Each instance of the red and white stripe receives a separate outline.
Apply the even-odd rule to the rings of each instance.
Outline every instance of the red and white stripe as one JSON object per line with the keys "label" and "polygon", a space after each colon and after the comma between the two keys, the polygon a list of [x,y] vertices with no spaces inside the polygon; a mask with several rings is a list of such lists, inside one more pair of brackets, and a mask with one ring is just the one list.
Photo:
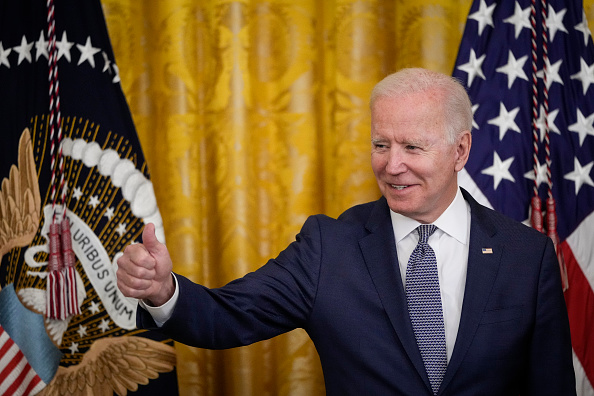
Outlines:
{"label": "red and white stripe", "polygon": [[565,259],[569,281],[569,288],[564,292],[568,311],[574,355],[574,366],[576,374],[576,382],[577,394],[581,396],[594,396],[594,290],[594,249],[592,245],[592,236],[594,232],[594,213],[591,213],[560,246],[562,248]]}
{"label": "red and white stripe", "polygon": [[21,396],[34,395],[41,391],[46,385],[33,369],[22,352],[0,325],[0,395],[11,396]]}

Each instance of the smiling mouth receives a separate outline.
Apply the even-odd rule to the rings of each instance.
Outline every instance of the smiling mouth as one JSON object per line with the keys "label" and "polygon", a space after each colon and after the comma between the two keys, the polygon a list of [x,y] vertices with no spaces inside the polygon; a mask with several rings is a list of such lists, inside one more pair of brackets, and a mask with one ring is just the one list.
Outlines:
{"label": "smiling mouth", "polygon": [[400,185],[390,184],[391,187],[397,190],[402,190],[410,186],[406,185]]}

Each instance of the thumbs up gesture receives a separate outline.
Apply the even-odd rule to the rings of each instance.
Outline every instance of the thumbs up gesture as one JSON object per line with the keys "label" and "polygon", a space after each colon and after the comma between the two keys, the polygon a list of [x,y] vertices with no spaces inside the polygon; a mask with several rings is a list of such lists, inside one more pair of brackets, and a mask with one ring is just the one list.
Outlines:
{"label": "thumbs up gesture", "polygon": [[144,300],[155,306],[160,306],[169,300],[175,292],[175,284],[171,274],[172,268],[172,262],[166,246],[158,241],[155,234],[155,228],[153,224],[146,224],[142,235],[143,243],[135,244],[127,246],[123,254],[118,260],[117,281],[118,287],[125,296]]}

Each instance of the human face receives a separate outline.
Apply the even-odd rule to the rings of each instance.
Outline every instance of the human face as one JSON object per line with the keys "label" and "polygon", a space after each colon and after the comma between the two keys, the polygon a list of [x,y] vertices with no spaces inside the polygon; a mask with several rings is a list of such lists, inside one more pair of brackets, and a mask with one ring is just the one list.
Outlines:
{"label": "human face", "polygon": [[457,191],[457,172],[461,170],[467,161],[471,143],[470,131],[463,132],[453,145],[447,142],[445,125],[441,103],[444,95],[437,92],[421,92],[398,98],[380,97],[375,101],[371,110],[371,135],[372,143],[371,164],[381,191],[393,211],[423,223],[432,223],[444,212],[453,200]]}

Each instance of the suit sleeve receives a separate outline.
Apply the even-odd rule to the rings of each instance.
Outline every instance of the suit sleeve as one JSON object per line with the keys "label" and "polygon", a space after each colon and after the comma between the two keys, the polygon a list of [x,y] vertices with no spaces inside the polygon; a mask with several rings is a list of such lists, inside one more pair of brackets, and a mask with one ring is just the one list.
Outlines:
{"label": "suit sleeve", "polygon": [[565,302],[563,295],[558,262],[554,249],[552,241],[548,239],[542,259],[539,277],[538,290],[534,330],[530,348],[530,356],[528,381],[526,395],[576,395],[569,324]]}
{"label": "suit sleeve", "polygon": [[[321,259],[321,242],[319,222],[313,215],[307,220],[295,240],[275,259],[270,260],[258,270],[217,289],[210,289],[192,282],[186,278],[177,274],[179,287],[179,297],[171,318],[158,330],[177,341],[193,346],[212,349],[222,349],[246,345],[269,338],[305,325],[311,311],[315,297]],[[137,315],[137,324],[139,328],[156,328],[155,323],[146,311],[139,309]]]}

